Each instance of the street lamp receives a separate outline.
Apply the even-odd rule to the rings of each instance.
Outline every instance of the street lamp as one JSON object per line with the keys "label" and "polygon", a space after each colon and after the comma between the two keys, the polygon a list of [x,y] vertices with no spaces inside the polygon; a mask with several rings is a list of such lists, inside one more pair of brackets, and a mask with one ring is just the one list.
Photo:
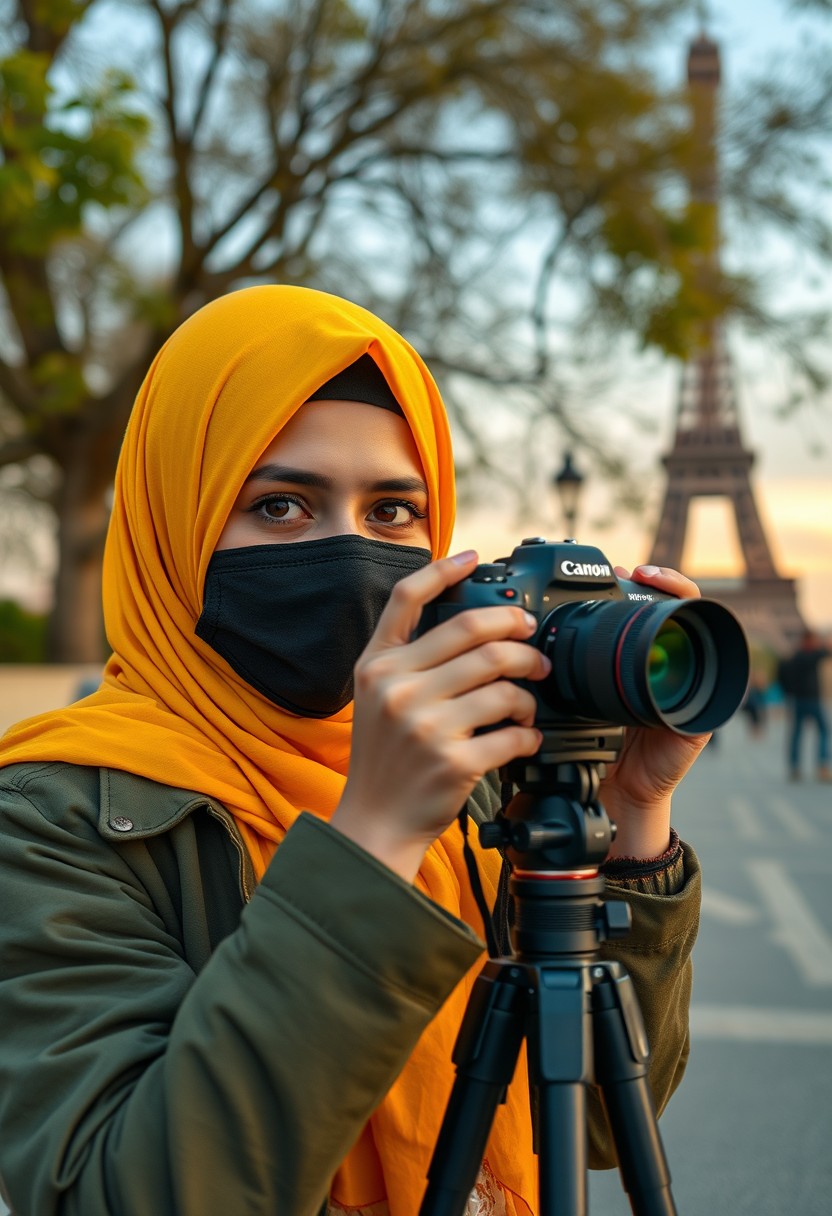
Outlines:
{"label": "street lamp", "polygon": [[564,464],[560,471],[553,476],[552,483],[556,489],[562,513],[565,521],[568,538],[573,539],[574,535],[578,504],[585,478],[583,474],[575,468],[572,462],[572,451],[567,451],[564,456]]}

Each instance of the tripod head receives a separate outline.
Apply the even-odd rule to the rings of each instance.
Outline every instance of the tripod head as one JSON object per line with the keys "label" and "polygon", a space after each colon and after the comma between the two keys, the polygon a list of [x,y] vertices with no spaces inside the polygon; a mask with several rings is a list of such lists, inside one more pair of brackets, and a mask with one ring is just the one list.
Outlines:
{"label": "tripod head", "polygon": [[555,765],[526,766],[522,780],[514,781],[519,791],[494,821],[480,827],[480,841],[483,847],[501,847],[515,870],[526,872],[595,871],[608,853],[615,831],[597,797],[601,774],[596,763],[559,763]]}
{"label": "tripod head", "polygon": [[574,724],[567,727],[543,728],[542,746],[534,756],[517,758],[501,770],[501,780],[517,789],[516,795],[493,822],[480,828],[480,843],[485,847],[502,847],[510,864],[520,872],[596,871],[608,852],[616,832],[597,796],[607,764],[617,761],[624,741],[624,728],[609,723],[602,726],[594,724]]}
{"label": "tripod head", "polygon": [[630,910],[623,902],[604,903],[605,881],[599,870],[616,832],[597,796],[605,762],[592,759],[547,761],[544,753],[533,758],[516,761],[502,775],[518,787],[518,792],[492,822],[481,826],[479,834],[482,847],[501,847],[511,867],[510,891],[514,899],[515,915],[511,942],[520,957],[556,957],[595,954],[601,941],[625,936],[630,928]]}

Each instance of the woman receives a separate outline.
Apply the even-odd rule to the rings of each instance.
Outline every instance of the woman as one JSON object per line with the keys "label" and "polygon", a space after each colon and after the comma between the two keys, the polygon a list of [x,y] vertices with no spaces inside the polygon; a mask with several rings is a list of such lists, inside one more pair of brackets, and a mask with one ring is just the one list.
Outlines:
{"label": "woman", "polygon": [[[322,1208],[414,1214],[452,1080],[451,1049],[481,957],[482,924],[469,885],[455,813],[466,800],[478,819],[495,811],[491,770],[539,747],[532,696],[514,681],[542,679],[549,663],[527,640],[533,623],[511,606],[467,612],[410,642],[423,605],[474,570],[476,553],[447,556],[454,511],[452,455],[444,409],[431,377],[414,351],[382,322],[350,303],[300,288],[260,287],[228,295],[191,317],[161,349],[139,393],[120,460],[104,570],[105,618],[112,652],[101,689],[76,705],[21,723],[0,745],[0,880],[4,894],[0,1006],[0,1171],[17,1216],[310,1214]],[[699,875],[694,855],[670,831],[670,794],[703,743],[655,731],[635,732],[603,795],[619,833],[608,874],[634,910],[634,932],[615,951],[637,983],[653,1050],[651,1084],[661,1107],[685,1068],[691,948],[696,928]],[[536,1212],[536,1164],[532,1153],[525,1071],[522,1062],[492,1131],[472,1208],[485,1201],[508,1213]],[[495,898],[500,858],[475,847],[487,898]],[[685,596],[696,588],[674,572],[646,572],[643,580]],[[611,1163],[597,1104],[591,1125],[596,1163]],[[512,722],[480,735],[476,727]]]}

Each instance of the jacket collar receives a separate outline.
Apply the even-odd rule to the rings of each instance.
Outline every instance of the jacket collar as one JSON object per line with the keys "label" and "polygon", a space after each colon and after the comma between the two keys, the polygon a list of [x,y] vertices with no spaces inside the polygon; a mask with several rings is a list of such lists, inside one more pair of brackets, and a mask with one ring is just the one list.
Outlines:
{"label": "jacket collar", "polygon": [[197,809],[205,809],[224,825],[237,851],[241,889],[245,900],[249,899],[256,885],[252,863],[234,818],[225,806],[204,794],[162,784],[126,771],[101,767],[99,771],[100,792],[98,829],[103,838],[121,843],[154,837],[171,830]]}
{"label": "jacket collar", "polygon": [[221,812],[225,810],[203,794],[164,785],[143,777],[121,770],[101,767],[99,771],[100,792],[99,831],[106,839],[123,841],[141,839],[170,830],[199,807],[206,807]]}

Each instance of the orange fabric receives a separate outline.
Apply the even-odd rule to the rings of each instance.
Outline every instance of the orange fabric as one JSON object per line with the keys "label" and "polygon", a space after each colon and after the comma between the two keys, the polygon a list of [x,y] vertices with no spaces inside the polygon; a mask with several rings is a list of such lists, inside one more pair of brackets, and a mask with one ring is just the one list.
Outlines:
{"label": "orange fabric", "polygon": [[[313,390],[369,351],[390,383],[411,428],[428,482],[433,555],[447,553],[455,509],[452,451],[444,408],[431,376],[414,350],[382,321],[347,301],[300,287],[265,286],[232,293],[206,306],[182,325],[159,351],[137,396],[119,463],[104,565],[104,619],[112,652],[100,690],[80,703],[20,723],[0,743],[0,765],[39,759],[112,767],[215,797],[234,814],[259,876],[301,809],[328,818],[341,798],[349,755],[353,705],[326,720],[301,719],[283,711],[251,688],[193,631],[201,610],[205,571],[240,486],[260,455]],[[477,968],[458,987],[427,1031],[333,1186],[333,1197],[348,1207],[378,1201],[382,1178],[393,1216],[415,1213],[453,1077],[450,1053]],[[508,1103],[498,1115],[487,1153],[500,1183],[536,1209],[525,1069],[519,1069]],[[455,826],[430,848],[416,882],[442,906],[480,930],[481,924],[465,872],[460,833]],[[487,897],[496,897],[497,857],[489,852],[478,856]]]}

